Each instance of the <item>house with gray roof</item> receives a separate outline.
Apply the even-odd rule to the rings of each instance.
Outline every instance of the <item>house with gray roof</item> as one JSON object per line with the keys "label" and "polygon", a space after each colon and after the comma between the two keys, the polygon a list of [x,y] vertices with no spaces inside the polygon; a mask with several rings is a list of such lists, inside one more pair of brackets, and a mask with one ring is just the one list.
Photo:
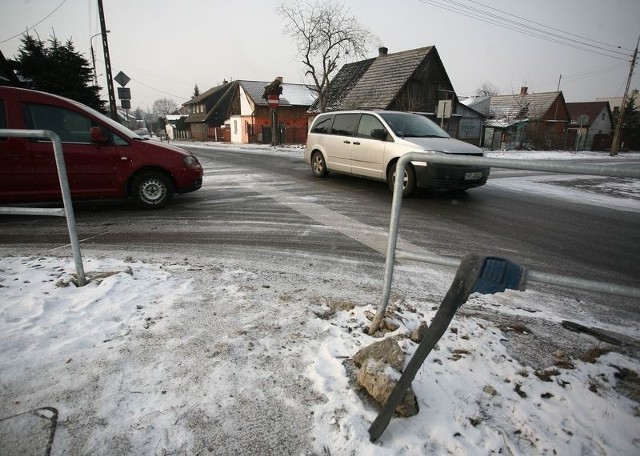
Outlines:
{"label": "house with gray roof", "polygon": [[485,123],[485,147],[492,149],[521,149],[527,147],[538,149],[564,149],[566,144],[567,130],[571,119],[562,92],[528,93],[528,87],[522,87],[519,94],[490,96],[488,117]]}
{"label": "house with gray roof", "polygon": [[605,150],[610,147],[612,138],[611,137],[613,122],[613,116],[608,101],[595,101],[593,102],[575,102],[566,104],[571,117],[571,121],[568,130],[567,141],[567,145],[575,145],[575,150]]}
{"label": "house with gray roof", "polygon": [[[384,47],[379,48],[377,57],[347,64],[342,67],[330,83],[325,111],[352,109],[374,109],[419,112],[437,122],[452,136],[476,144],[480,143],[482,127],[482,116],[477,112],[460,105],[450,80],[434,45],[421,48],[391,53]],[[447,113],[444,119],[437,116],[439,103],[447,101],[452,105],[451,114]],[[310,109],[311,115],[321,112],[317,101]],[[460,133],[463,126],[464,133]]]}
{"label": "house with gray roof", "polygon": [[[189,115],[184,122],[190,126],[192,139],[203,140],[209,139],[239,143],[271,143],[272,110],[264,96],[266,86],[271,82],[243,80],[237,80],[232,82],[225,81],[220,85],[212,88],[183,104],[189,110]],[[280,85],[282,89],[277,110],[277,121],[280,138],[279,143],[300,144],[306,142],[307,124],[307,111],[315,101],[315,93],[305,84],[294,84],[282,82]]]}

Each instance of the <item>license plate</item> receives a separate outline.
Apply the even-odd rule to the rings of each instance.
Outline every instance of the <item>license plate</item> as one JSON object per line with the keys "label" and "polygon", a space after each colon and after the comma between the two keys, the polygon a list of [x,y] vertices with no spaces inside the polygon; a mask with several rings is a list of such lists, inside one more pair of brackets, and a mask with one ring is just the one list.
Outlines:
{"label": "license plate", "polygon": [[483,173],[481,172],[468,172],[470,173],[466,173],[464,179],[467,180],[474,180],[481,179],[483,175]]}

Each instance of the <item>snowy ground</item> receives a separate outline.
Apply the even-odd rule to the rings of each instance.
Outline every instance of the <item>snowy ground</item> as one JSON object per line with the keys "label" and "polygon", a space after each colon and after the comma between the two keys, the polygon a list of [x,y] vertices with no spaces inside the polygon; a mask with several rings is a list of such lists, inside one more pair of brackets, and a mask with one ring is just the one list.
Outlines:
{"label": "snowy ground", "polygon": [[[368,265],[379,274],[362,274],[363,266],[347,259],[287,256],[285,260],[265,254],[263,262],[233,258],[185,258],[130,252],[117,255],[85,251],[85,269],[93,280],[82,289],[69,284],[75,269],[72,259],[44,252],[34,255],[0,252],[0,454],[18,454],[46,448],[53,427],[52,454],[497,454],[628,455],[640,453],[640,357],[586,335],[575,334],[581,350],[566,354],[551,348],[546,358],[555,360],[541,367],[522,364],[508,352],[509,342],[535,337],[536,327],[510,326],[502,318],[488,319],[483,315],[522,315],[562,332],[560,322],[565,318],[608,330],[625,340],[640,342],[639,320],[612,328],[577,310],[575,300],[542,289],[471,296],[413,382],[421,413],[409,419],[394,418],[378,442],[370,443],[367,430],[378,411],[351,383],[344,364],[361,348],[376,340],[362,331],[369,324],[364,312],[374,310],[380,296],[382,265]],[[401,326],[394,332],[409,357],[417,346],[405,336],[422,321],[430,321],[453,276],[453,270],[409,263],[397,266],[390,317]],[[630,179],[590,192],[598,202],[619,203],[622,210],[640,211],[639,187]],[[526,184],[530,191],[553,191],[570,198],[576,190],[587,196],[587,190],[531,180]],[[556,159],[566,154],[527,153],[525,158]],[[581,153],[571,158],[607,158],[601,154]],[[272,153],[301,153],[283,148]],[[493,153],[517,157],[525,154]]]}

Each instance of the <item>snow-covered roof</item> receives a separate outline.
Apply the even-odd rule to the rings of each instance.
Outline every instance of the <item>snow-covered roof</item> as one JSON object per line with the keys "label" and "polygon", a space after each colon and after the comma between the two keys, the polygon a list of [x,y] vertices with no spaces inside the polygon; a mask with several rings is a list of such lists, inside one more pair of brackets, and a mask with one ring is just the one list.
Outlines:
{"label": "snow-covered roof", "polygon": [[517,120],[513,119],[489,119],[485,121],[485,127],[502,128],[508,128],[516,124],[528,122],[528,119],[521,119]]}
{"label": "snow-covered roof", "polygon": [[[316,93],[308,86],[303,84],[281,83],[282,93],[280,96],[280,106],[303,106],[308,107],[312,105],[316,98]],[[240,84],[247,94],[254,102],[257,106],[268,106],[267,100],[263,98],[265,87],[271,82],[239,80],[237,82]]]}
{"label": "snow-covered roof", "polygon": [[490,100],[489,116],[496,119],[540,119],[545,115],[555,101],[561,94],[561,92],[547,92],[541,93],[492,96]]}
{"label": "snow-covered roof", "polygon": [[460,99],[460,103],[480,113],[485,116],[489,116],[489,108],[490,104],[491,96],[481,96],[477,97],[472,97]]}

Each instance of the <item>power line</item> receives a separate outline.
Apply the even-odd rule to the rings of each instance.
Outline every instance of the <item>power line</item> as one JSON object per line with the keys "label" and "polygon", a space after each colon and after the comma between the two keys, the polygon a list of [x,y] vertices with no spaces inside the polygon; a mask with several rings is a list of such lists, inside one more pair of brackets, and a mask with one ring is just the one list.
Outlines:
{"label": "power line", "polygon": [[4,41],[0,41],[0,44],[11,40],[22,35],[24,33],[29,31],[29,30],[34,28],[43,22],[55,13],[67,0],[63,0],[54,10],[45,17],[32,26],[26,28],[25,32],[21,32],[8,38],[3,40]]}
{"label": "power line", "polygon": [[172,97],[184,100],[189,100],[189,98],[187,97],[180,96],[166,92],[148,85],[140,81],[130,77],[132,81],[134,81],[141,85],[146,87],[157,92],[161,93],[165,95],[172,96]]}
{"label": "power line", "polygon": [[472,3],[479,5],[485,8],[500,12],[508,16],[514,17],[555,31],[584,40],[610,47],[627,51],[630,53],[634,51],[631,49],[623,48],[619,45],[615,45],[593,39],[562,30],[516,15],[507,12],[481,3],[473,0],[466,0]]}
{"label": "power line", "polygon": [[418,0],[422,3],[426,4],[462,15],[477,20],[494,25],[526,35],[564,46],[620,60],[628,61],[629,55],[622,52],[606,49],[568,38],[540,29],[523,24],[513,20],[450,0],[441,0],[446,4],[438,3],[438,0]]}

